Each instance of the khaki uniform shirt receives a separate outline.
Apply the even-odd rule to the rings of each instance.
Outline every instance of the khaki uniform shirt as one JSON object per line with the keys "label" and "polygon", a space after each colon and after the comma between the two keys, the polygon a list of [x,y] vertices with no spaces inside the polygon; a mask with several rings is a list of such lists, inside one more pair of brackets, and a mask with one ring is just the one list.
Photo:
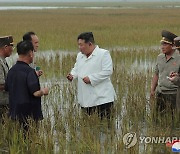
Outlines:
{"label": "khaki uniform shirt", "polygon": [[[9,69],[5,59],[6,58],[0,57],[0,84],[5,84],[5,80],[7,76],[8,71]],[[3,90],[4,91],[0,91],[0,105],[7,105],[8,103],[8,93]]]}
{"label": "khaki uniform shirt", "polygon": [[176,85],[168,79],[167,78],[171,72],[177,72],[177,74],[180,70],[180,56],[179,51],[176,50],[170,59],[167,62],[165,54],[163,54],[161,53],[157,58],[157,62],[155,70],[155,74],[159,76],[157,89],[157,92],[165,94],[176,94],[178,86]]}

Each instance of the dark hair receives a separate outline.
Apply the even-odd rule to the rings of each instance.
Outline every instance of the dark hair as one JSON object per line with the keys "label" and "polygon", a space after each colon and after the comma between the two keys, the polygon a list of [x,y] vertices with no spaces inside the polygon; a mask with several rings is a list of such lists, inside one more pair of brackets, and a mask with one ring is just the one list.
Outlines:
{"label": "dark hair", "polygon": [[29,53],[29,52],[34,50],[32,42],[28,41],[22,41],[18,43],[17,46],[17,51],[18,55],[25,55]]}
{"label": "dark hair", "polygon": [[86,41],[84,42],[86,43],[90,42],[94,44],[95,43],[93,33],[91,32],[83,32],[85,33],[81,33],[78,37],[77,40],[81,39]]}
{"label": "dark hair", "polygon": [[32,41],[31,35],[37,35],[35,33],[31,31],[32,32],[28,32],[23,35],[23,41]]}

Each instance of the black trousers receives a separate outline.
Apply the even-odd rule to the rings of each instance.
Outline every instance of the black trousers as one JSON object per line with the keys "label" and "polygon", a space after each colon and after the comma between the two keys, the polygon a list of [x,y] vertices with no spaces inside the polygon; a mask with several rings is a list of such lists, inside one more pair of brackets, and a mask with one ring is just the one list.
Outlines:
{"label": "black trousers", "polygon": [[156,109],[157,115],[158,113],[161,117],[162,116],[164,115],[168,112],[172,114],[172,119],[174,118],[174,114],[176,106],[176,94],[167,94],[157,93],[157,104]]}
{"label": "black trousers", "polygon": [[105,118],[110,119],[112,114],[112,110],[113,102],[108,102],[110,103],[107,103],[100,105],[92,107],[86,107],[88,108],[81,107],[83,111],[84,110],[88,115],[91,115],[97,112],[99,117],[102,119]]}

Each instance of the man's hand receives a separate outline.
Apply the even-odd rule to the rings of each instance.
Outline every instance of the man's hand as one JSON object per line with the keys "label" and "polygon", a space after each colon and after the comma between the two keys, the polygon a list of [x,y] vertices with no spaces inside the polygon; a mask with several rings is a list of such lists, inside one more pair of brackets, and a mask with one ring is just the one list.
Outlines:
{"label": "man's hand", "polygon": [[171,72],[169,76],[170,77],[166,77],[171,81],[173,81],[178,75],[179,74],[175,72]]}
{"label": "man's hand", "polygon": [[48,95],[49,91],[50,90],[46,87],[47,88],[42,88],[39,90],[33,93],[34,96],[36,97],[40,97],[44,95]]}
{"label": "man's hand", "polygon": [[73,75],[69,73],[67,76],[67,79],[70,81],[74,80],[73,79]]}
{"label": "man's hand", "polygon": [[168,77],[169,80],[172,81],[177,77],[175,76],[171,77]]}
{"label": "man's hand", "polygon": [[87,84],[91,84],[90,80],[88,76],[87,76],[83,78],[83,81]]}
{"label": "man's hand", "polygon": [[39,71],[36,71],[37,76],[40,77],[43,73],[43,71],[41,70],[37,70]]}
{"label": "man's hand", "polygon": [[156,74],[154,74],[151,85],[150,98],[156,97],[155,96],[155,91],[158,84],[158,82],[159,76]]}
{"label": "man's hand", "polygon": [[174,72],[171,72],[169,75],[170,78],[177,76],[178,76],[178,73]]}
{"label": "man's hand", "polygon": [[155,91],[151,90],[150,94],[150,98],[154,97],[155,95]]}
{"label": "man's hand", "polygon": [[49,91],[50,90],[46,87],[47,88],[43,88],[41,89],[43,93],[43,95],[48,95]]}

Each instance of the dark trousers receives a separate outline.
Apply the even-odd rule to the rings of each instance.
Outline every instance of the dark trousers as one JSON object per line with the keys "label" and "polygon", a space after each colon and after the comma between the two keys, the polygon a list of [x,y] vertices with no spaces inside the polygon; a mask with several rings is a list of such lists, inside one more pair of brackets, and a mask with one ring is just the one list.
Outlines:
{"label": "dark trousers", "polygon": [[164,116],[168,113],[171,113],[172,117],[172,121],[174,118],[174,114],[176,106],[176,94],[167,94],[157,93],[157,102],[156,111],[157,115]]}
{"label": "dark trousers", "polygon": [[105,118],[110,119],[111,118],[112,110],[113,102],[108,102],[110,103],[107,103],[100,105],[92,107],[86,107],[88,108],[81,107],[83,111],[84,110],[88,115],[91,115],[97,112],[99,117],[102,119]]}
{"label": "dark trousers", "polygon": [[7,114],[8,109],[8,105],[0,105],[0,121],[5,115],[6,114]]}
{"label": "dark trousers", "polygon": [[24,118],[20,117],[22,118],[18,118],[14,120],[14,121],[18,122],[20,126],[22,129],[24,137],[24,139],[28,139],[29,137],[30,131],[30,127],[34,129],[36,131],[32,131],[38,133],[38,124],[39,126],[38,120],[35,120],[31,117],[22,117]]}

